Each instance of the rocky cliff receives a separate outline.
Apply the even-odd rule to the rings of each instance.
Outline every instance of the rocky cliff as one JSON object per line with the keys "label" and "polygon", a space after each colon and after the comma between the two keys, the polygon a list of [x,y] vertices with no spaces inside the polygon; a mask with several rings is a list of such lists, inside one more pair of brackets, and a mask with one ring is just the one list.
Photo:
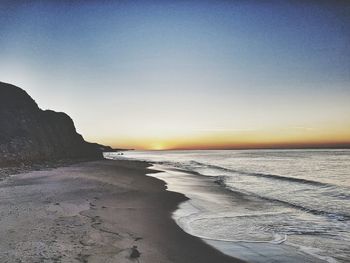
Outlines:
{"label": "rocky cliff", "polygon": [[81,135],[77,133],[73,121],[67,114],[48,110],[42,111],[36,103],[24,90],[12,85],[0,82],[0,166],[35,163],[43,161],[54,161],[64,159],[98,159],[102,158],[102,148],[103,146],[86,142]]}

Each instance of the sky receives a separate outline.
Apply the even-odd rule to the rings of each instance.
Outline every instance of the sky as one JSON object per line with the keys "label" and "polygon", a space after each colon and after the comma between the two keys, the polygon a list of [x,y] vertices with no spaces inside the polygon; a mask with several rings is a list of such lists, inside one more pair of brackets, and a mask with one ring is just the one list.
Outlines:
{"label": "sky", "polygon": [[25,89],[37,102],[41,108],[65,112],[71,116],[78,130],[86,140],[110,145],[119,148],[152,149],[213,149],[291,147],[350,146],[350,2],[344,1],[181,1],[12,1],[2,0],[0,6],[0,81],[11,83]]}

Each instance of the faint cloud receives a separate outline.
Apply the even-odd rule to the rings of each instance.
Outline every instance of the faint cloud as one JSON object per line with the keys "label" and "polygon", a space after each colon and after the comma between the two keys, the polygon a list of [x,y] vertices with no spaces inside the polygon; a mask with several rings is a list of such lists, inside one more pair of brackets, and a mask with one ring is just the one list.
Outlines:
{"label": "faint cloud", "polygon": [[315,129],[311,127],[297,126],[293,126],[289,128],[299,130],[305,130],[310,131]]}
{"label": "faint cloud", "polygon": [[196,129],[196,131],[201,132],[252,132],[257,130],[258,129],[246,128],[239,129],[225,128],[205,128],[201,129]]}

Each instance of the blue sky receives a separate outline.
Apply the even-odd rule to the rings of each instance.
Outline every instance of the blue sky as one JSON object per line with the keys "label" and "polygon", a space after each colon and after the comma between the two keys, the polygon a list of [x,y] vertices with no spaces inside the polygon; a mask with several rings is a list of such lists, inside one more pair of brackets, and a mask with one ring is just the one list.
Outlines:
{"label": "blue sky", "polygon": [[[282,137],[286,129],[293,127],[304,127],[324,136],[338,136],[344,140],[350,139],[349,101],[350,93],[350,4],[339,1],[228,1],[15,1],[1,1],[0,6],[0,77],[2,81],[13,83],[27,90],[42,107],[66,112],[72,116],[79,130],[87,139],[115,145],[148,148],[163,141],[180,140],[185,137],[192,138],[200,131],[201,136],[213,136],[210,131],[227,131],[222,137],[232,144],[238,137],[235,131],[257,130],[266,137],[261,140],[266,140],[274,134]],[[141,140],[150,142],[143,145]]]}

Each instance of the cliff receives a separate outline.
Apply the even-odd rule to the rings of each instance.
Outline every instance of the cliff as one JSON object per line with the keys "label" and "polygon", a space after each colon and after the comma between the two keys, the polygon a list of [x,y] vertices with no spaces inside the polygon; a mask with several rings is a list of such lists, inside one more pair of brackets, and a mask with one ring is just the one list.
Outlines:
{"label": "cliff", "polygon": [[53,161],[65,159],[101,159],[103,150],[100,145],[89,143],[85,141],[81,135],[77,133],[73,121],[67,114],[48,110],[42,111],[33,99],[23,90],[18,87],[8,84],[0,82],[0,166],[36,163],[43,161]]}

